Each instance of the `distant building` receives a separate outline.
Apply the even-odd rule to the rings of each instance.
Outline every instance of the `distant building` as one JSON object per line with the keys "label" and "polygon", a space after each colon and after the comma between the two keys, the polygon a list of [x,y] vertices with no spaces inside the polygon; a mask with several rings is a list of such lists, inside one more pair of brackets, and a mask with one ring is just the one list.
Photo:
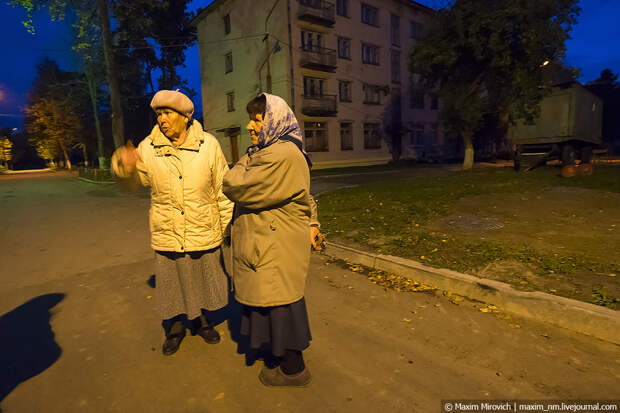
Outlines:
{"label": "distant building", "polygon": [[294,111],[304,132],[305,146],[317,168],[383,163],[391,159],[389,137],[400,134],[402,157],[445,157],[449,148],[438,125],[439,98],[421,92],[408,70],[408,57],[427,20],[432,17],[434,11],[413,1],[401,0],[339,0],[335,3],[317,0],[216,0],[197,15],[193,23],[197,26],[202,82],[202,97],[205,128],[218,138],[229,161],[236,161],[250,143],[250,136],[244,128],[248,121],[245,104],[260,92],[269,91],[286,99]]}

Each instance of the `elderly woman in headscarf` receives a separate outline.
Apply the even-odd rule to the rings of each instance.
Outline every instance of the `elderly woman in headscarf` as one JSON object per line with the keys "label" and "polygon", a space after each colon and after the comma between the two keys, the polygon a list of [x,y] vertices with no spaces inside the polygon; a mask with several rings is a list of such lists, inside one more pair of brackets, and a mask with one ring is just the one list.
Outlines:
{"label": "elderly woman in headscarf", "polygon": [[211,134],[204,132],[200,123],[192,118],[194,106],[190,99],[179,91],[161,90],[152,99],[151,106],[157,116],[157,122],[150,134],[135,149],[131,143],[117,150],[112,157],[112,169],[119,177],[129,177],[137,173],[142,185],[151,187],[151,205],[149,215],[152,248],[156,254],[156,307],[166,335],[162,350],[165,356],[177,352],[188,326],[210,344],[219,342],[219,335],[208,318],[209,312],[225,307],[228,302],[228,279],[222,266],[220,245],[232,216],[233,204],[222,192],[222,178],[229,168],[218,142]]}
{"label": "elderly woman in headscarf", "polygon": [[246,105],[250,120],[246,128],[251,134],[253,144],[235,166],[224,176],[223,193],[236,204],[232,225],[232,277],[236,300],[244,305],[241,326],[242,334],[249,336],[250,347],[256,349],[269,345],[273,355],[281,361],[275,369],[263,368],[259,376],[262,383],[268,386],[306,386],[310,380],[310,373],[305,365],[302,353],[309,345],[311,338],[304,293],[312,243],[316,243],[319,224],[316,217],[316,204],[309,191],[311,162],[302,147],[302,135],[295,115],[282,98],[268,94],[261,94]]}

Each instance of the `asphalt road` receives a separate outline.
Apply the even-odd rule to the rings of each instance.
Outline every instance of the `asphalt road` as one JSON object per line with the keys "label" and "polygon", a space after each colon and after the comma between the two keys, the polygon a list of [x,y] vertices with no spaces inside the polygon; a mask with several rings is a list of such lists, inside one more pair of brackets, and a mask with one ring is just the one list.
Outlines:
{"label": "asphalt road", "polygon": [[262,361],[249,365],[238,332],[239,305],[231,305],[217,328],[222,335],[222,343],[208,346],[198,337],[186,337],[178,353],[168,358],[161,355],[162,332],[153,310],[153,290],[148,281],[154,273],[153,254],[148,245],[147,221],[148,197],[143,193],[126,194],[114,186],[96,186],[68,176],[45,175],[16,179],[0,178],[0,409],[5,413],[46,412],[439,412],[441,399],[620,399],[620,353],[617,346],[551,326],[480,311],[480,304],[465,300],[456,305],[441,295],[387,291],[318,254],[313,255],[306,294],[313,337],[305,358],[314,378],[310,386],[302,389],[274,389],[262,387],[257,377]]}

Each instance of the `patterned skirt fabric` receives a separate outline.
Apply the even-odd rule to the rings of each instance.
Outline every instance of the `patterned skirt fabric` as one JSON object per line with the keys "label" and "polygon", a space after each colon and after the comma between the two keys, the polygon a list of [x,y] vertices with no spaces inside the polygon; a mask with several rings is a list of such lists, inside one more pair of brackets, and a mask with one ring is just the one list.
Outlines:
{"label": "patterned skirt fabric", "polygon": [[213,311],[228,305],[228,278],[224,271],[222,263],[221,249],[219,247],[211,250],[185,253],[156,251],[156,304],[159,315],[162,320],[166,320],[181,314],[186,314],[189,319],[193,319],[201,315],[201,309]]}
{"label": "patterned skirt fabric", "polygon": [[244,306],[241,324],[241,334],[249,336],[251,348],[257,349],[265,345],[270,346],[273,355],[277,357],[283,357],[286,349],[302,351],[308,347],[311,340],[311,336],[305,300],[303,297],[298,301],[287,305],[268,307],[260,307]]}

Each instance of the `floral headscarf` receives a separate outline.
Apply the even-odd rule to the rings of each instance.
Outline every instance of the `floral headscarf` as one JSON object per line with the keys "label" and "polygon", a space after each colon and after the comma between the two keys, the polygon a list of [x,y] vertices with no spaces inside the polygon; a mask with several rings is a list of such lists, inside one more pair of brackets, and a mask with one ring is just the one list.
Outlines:
{"label": "floral headscarf", "polygon": [[308,163],[310,168],[312,164],[308,155],[303,149],[303,135],[297,120],[293,112],[285,101],[281,97],[271,94],[263,93],[266,99],[265,115],[262,128],[258,135],[258,144],[249,146],[247,151],[251,155],[258,151],[271,145],[279,140],[287,140],[295,144],[300,150]]}

